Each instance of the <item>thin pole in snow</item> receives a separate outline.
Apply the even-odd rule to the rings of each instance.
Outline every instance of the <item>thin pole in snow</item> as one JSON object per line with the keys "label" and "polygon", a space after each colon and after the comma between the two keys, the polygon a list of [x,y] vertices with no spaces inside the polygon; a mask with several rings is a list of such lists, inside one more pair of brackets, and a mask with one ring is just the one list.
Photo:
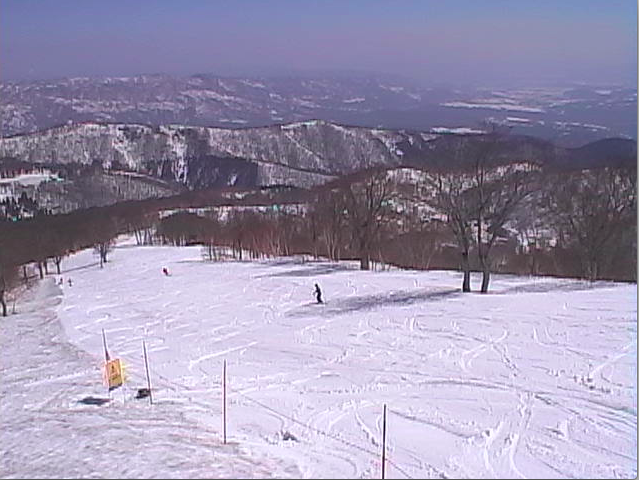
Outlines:
{"label": "thin pole in snow", "polygon": [[105,361],[108,362],[110,358],[109,357],[108,351],[107,348],[106,337],[104,329],[102,329],[103,344],[105,357]]}
{"label": "thin pole in snow", "polygon": [[105,358],[105,363],[103,371],[104,371],[104,378],[106,382],[107,389],[109,400],[111,400],[111,390],[109,385],[109,381],[107,368],[107,364],[109,360],[109,356],[107,348],[105,331],[102,328],[102,333],[103,343]]}
{"label": "thin pole in snow", "polygon": [[145,342],[143,339],[143,346],[145,365],[147,379],[147,383],[149,392],[150,405],[154,404],[153,403],[151,385],[149,369],[147,351]]}
{"label": "thin pole in snow", "polygon": [[223,443],[226,444],[227,435],[226,420],[226,360],[224,360],[223,367]]}
{"label": "thin pole in snow", "polygon": [[386,404],[384,404],[383,409],[383,430],[382,435],[383,433],[382,444],[382,449],[381,472],[381,476],[382,480],[385,479],[385,464],[386,458],[385,460],[386,446]]}

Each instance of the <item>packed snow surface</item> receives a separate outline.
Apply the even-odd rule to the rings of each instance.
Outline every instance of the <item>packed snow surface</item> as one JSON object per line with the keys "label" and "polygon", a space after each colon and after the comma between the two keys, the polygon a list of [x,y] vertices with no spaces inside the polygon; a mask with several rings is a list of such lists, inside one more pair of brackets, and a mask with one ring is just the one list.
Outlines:
{"label": "packed snow surface", "polygon": [[[494,275],[490,294],[461,294],[459,272],[390,270],[361,272],[353,262],[334,263],[287,258],[253,261],[204,262],[199,247],[139,247],[121,242],[101,270],[92,251],[82,251],[63,261],[62,285],[51,275],[25,292],[16,303],[16,313],[4,319],[0,337],[1,478],[83,477],[176,478],[380,478],[383,406],[387,405],[387,478],[632,478],[637,476],[636,284]],[[109,353],[125,362],[128,378],[123,387],[108,394],[100,376],[103,362],[102,329],[106,333]],[[146,387],[142,341],[148,349],[154,403],[134,397],[138,388]],[[227,362],[227,444],[223,445],[223,361]],[[102,407],[79,402],[86,397],[112,399]],[[322,287],[325,304],[316,304],[312,293],[316,282]]]}

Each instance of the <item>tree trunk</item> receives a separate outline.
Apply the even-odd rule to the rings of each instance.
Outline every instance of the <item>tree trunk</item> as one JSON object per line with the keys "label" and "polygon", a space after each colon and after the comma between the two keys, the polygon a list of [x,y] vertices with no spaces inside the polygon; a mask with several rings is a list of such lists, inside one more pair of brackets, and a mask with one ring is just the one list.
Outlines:
{"label": "tree trunk", "polygon": [[482,282],[481,287],[481,293],[487,293],[488,291],[490,279],[490,275],[491,273],[489,268],[483,270]]}
{"label": "tree trunk", "polygon": [[107,243],[101,243],[99,244],[98,245],[98,253],[100,257],[101,267],[102,269],[103,263],[107,263],[107,257],[109,250],[109,244]]}
{"label": "tree trunk", "polygon": [[360,270],[370,270],[370,252],[369,243],[366,239],[362,239],[359,241],[360,263]]}
{"label": "tree trunk", "polygon": [[28,276],[26,266],[27,265],[23,265],[23,275],[25,284],[28,288]]}
{"label": "tree trunk", "polygon": [[49,275],[48,268],[48,259],[47,259],[43,262],[44,266],[44,270],[45,274]]}
{"label": "tree trunk", "polygon": [[42,262],[37,262],[38,266],[40,279],[43,279],[44,277]]}
{"label": "tree trunk", "polygon": [[490,268],[490,263],[486,255],[484,254],[479,256],[479,259],[482,270],[482,276],[481,293],[487,293],[489,286],[491,269]]}
{"label": "tree trunk", "polygon": [[4,296],[5,296],[5,294],[4,287],[1,291],[0,289],[0,303],[2,306],[2,314],[5,318],[7,315],[7,308]]}
{"label": "tree trunk", "polygon": [[56,257],[54,260],[56,267],[58,276],[59,275],[61,274],[60,264],[61,266],[61,257]]}
{"label": "tree trunk", "polygon": [[593,263],[593,270],[592,281],[594,281],[598,279],[599,275],[599,264],[597,260],[596,259]]}
{"label": "tree trunk", "polygon": [[462,259],[461,263],[462,267],[463,275],[462,292],[471,292],[470,277],[470,271],[469,254],[467,250],[462,253]]}

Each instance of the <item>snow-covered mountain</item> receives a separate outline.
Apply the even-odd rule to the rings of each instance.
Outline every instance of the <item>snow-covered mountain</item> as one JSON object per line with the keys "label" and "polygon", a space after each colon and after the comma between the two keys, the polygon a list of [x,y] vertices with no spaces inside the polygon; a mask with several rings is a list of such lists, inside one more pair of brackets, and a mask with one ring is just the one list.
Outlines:
{"label": "snow-covered mountain", "polygon": [[11,157],[30,162],[61,164],[77,163],[86,164],[99,163],[106,169],[126,169],[156,177],[179,182],[191,188],[208,187],[223,168],[228,178],[237,180],[241,175],[253,176],[252,180],[255,185],[286,184],[300,186],[310,186],[342,174],[377,165],[399,165],[403,160],[402,144],[422,146],[436,136],[395,131],[341,126],[322,121],[311,121],[278,126],[238,129],[174,126],[151,127],[140,125],[89,123],[59,127],[32,134],[0,139],[0,157]]}
{"label": "snow-covered mountain", "polygon": [[165,75],[143,75],[130,77],[75,78],[33,82],[10,82],[0,83],[2,123],[1,135],[29,132],[61,124],[66,122],[101,121],[158,125],[170,123],[222,127],[267,125],[316,118],[349,120],[375,110],[412,108],[421,102],[425,90],[394,79],[370,78],[298,78],[290,77],[268,78],[233,78],[202,74],[189,77],[176,77]]}
{"label": "snow-covered mountain", "polygon": [[518,88],[423,86],[402,78],[327,75],[310,77],[233,78],[204,74],[187,77],[160,75],[143,75],[128,77],[69,78],[24,82],[0,82],[0,135],[5,136],[36,131],[73,122],[133,123],[151,125],[178,124],[213,127],[252,127],[319,119],[331,122],[373,128],[460,132],[476,130],[486,121],[503,124],[519,134],[538,136],[563,146],[576,146],[607,137],[636,138],[637,89],[614,85],[572,85]]}
{"label": "snow-covered mountain", "polygon": [[[481,144],[485,135],[434,134],[416,131],[371,129],[362,127],[349,127],[318,120],[276,126],[232,129],[170,125],[154,127],[134,124],[109,124],[89,123],[64,126],[34,133],[0,139],[0,158],[8,157],[31,163],[99,165],[106,170],[126,170],[177,183],[192,189],[224,185],[257,186],[287,185],[305,187],[323,183],[335,177],[373,166],[393,167],[397,166],[446,167],[456,162],[471,160],[473,144]],[[595,164],[634,163],[636,156],[636,142],[624,139],[601,140],[579,148],[567,149],[534,137],[507,135],[492,155],[501,162],[531,161],[570,168],[581,168]],[[464,141],[464,155],[459,156],[460,138]]]}

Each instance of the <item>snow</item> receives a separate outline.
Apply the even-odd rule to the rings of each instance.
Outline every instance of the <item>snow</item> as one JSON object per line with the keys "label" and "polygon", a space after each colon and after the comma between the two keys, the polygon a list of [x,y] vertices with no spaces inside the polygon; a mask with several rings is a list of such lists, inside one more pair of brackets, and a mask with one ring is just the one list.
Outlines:
{"label": "snow", "polygon": [[525,123],[529,123],[530,121],[530,119],[521,117],[513,117],[510,116],[506,117],[506,120],[510,122]]}
{"label": "snow", "polygon": [[294,122],[279,126],[281,130],[288,130],[297,129],[301,127],[310,127],[318,125],[318,120],[307,120],[309,121]]}
{"label": "snow", "polygon": [[229,123],[244,124],[248,123],[248,121],[243,119],[234,119],[220,118],[219,121],[222,122]]}
{"label": "snow", "polygon": [[353,97],[355,98],[346,99],[341,102],[345,103],[358,103],[363,102],[365,101],[365,97]]}
{"label": "snow", "polygon": [[593,124],[586,123],[582,125],[584,126],[582,127],[588,128],[592,130],[609,130],[609,128],[605,126]]}
{"label": "snow", "polygon": [[445,127],[432,127],[431,132],[436,133],[440,133],[463,134],[482,134],[487,133],[482,130],[474,129],[467,127],[457,127],[453,128]]}
{"label": "snow", "polygon": [[389,86],[380,84],[379,86],[383,89],[389,90],[395,93],[399,93],[404,91],[404,87],[398,86]]}
{"label": "snow", "polygon": [[553,123],[561,129],[565,129],[571,127],[578,127],[585,128],[589,129],[593,131],[600,130],[608,130],[608,127],[603,126],[594,124],[584,124],[577,122],[568,122],[556,121]]}
{"label": "snow", "polygon": [[247,80],[245,79],[241,79],[240,82],[241,83],[245,85],[250,87],[255,88],[265,89],[266,87],[264,84],[259,82]]}
{"label": "snow", "polygon": [[[251,102],[243,98],[229,95],[221,94],[213,90],[196,90],[191,89],[183,91],[182,95],[202,101],[213,100],[221,103],[227,107],[231,108],[235,108],[238,106],[250,106]],[[223,89],[224,87],[223,82],[219,82]]]}
{"label": "snow", "polygon": [[295,97],[294,97],[290,100],[295,104],[303,107],[310,108],[319,108],[318,104],[307,99],[302,98],[302,99]]}
{"label": "snow", "polygon": [[[586,477],[625,478],[637,476],[637,308],[636,284],[493,275],[490,295],[459,293],[459,272],[398,270],[361,272],[355,262],[301,261],[300,257],[252,261],[203,262],[199,247],[136,247],[130,239],[119,244],[102,270],[89,249],[63,260],[63,279],[73,278],[73,285],[57,285],[51,275],[18,299],[15,313],[4,320],[0,336],[0,410],[2,414],[0,476],[27,478],[58,477],[149,478],[379,478],[383,404],[387,404],[387,477],[392,478],[529,478]],[[110,355],[124,360],[129,381],[111,394],[112,402],[100,407],[77,402],[87,396],[108,397],[101,380],[102,330],[106,332]],[[146,386],[141,341],[145,340],[149,354],[155,405],[132,398],[138,388]],[[228,364],[228,445],[222,445],[222,361]],[[314,283],[320,283],[326,303],[318,306],[312,296]],[[481,278],[473,276],[473,289]]]}
{"label": "snow", "polygon": [[[135,164],[131,154],[132,145],[122,128],[117,128],[111,138],[111,142],[112,148],[120,154],[122,158],[124,164],[128,167],[134,168]],[[107,166],[110,166],[111,162],[108,162]]]}
{"label": "snow", "polygon": [[540,108],[508,103],[474,103],[455,101],[453,102],[448,102],[440,104],[443,106],[457,108],[472,108],[500,110],[509,111],[513,111],[533,113],[542,113],[545,111]]}
{"label": "snow", "polygon": [[0,178],[0,185],[15,185],[17,184],[23,186],[36,186],[44,182],[55,180],[61,180],[59,176],[46,170],[46,171],[38,173],[39,172],[31,173],[23,173],[13,177]]}
{"label": "snow", "polygon": [[423,133],[419,133],[419,134],[421,138],[424,142],[429,142],[439,137],[436,135]]}
{"label": "snow", "polygon": [[373,129],[369,131],[375,139],[376,138],[382,142],[386,147],[388,151],[400,157],[404,155],[403,151],[397,147],[396,143],[402,140],[403,138],[398,136],[395,132],[387,130]]}
{"label": "snow", "polygon": [[189,163],[186,158],[188,148],[187,141],[182,129],[178,127],[159,126],[159,130],[166,138],[168,148],[175,159],[175,174],[177,178],[186,183],[188,176],[188,171]]}

